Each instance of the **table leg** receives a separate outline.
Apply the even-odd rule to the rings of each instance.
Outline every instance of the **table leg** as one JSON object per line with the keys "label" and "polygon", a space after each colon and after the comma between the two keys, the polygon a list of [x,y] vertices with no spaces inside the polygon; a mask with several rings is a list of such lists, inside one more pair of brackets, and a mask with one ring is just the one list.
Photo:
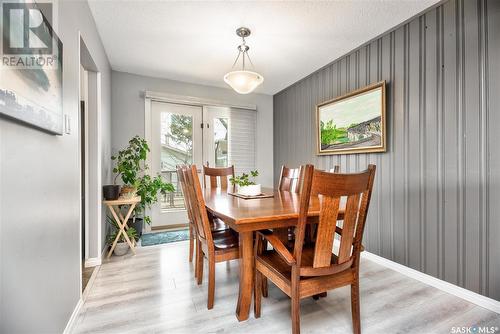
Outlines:
{"label": "table leg", "polygon": [[240,272],[239,295],[236,313],[237,318],[240,322],[248,319],[251,304],[253,287],[254,265],[253,238],[253,232],[240,232],[239,237],[240,247],[239,245],[240,255]]}

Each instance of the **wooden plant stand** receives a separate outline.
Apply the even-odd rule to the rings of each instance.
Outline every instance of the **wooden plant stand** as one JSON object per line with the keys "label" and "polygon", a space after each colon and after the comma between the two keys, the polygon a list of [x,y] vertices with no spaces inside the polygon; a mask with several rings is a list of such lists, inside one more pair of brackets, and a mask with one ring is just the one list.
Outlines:
{"label": "wooden plant stand", "polygon": [[[137,204],[141,201],[141,197],[135,197],[127,199],[106,200],[102,203],[106,204],[118,226],[119,226],[119,230],[113,243],[108,253],[107,258],[109,259],[113,252],[119,239],[121,234],[123,234],[125,239],[133,253],[136,254],[135,249],[135,240],[131,241],[126,232],[129,228],[127,224],[128,220]],[[118,206],[128,205],[128,211],[127,213],[124,218]]]}

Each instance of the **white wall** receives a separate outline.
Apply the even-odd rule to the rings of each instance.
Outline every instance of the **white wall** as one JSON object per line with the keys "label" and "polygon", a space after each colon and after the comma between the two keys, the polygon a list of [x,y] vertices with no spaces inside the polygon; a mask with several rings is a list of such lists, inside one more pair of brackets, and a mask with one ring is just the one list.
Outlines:
{"label": "white wall", "polygon": [[82,35],[102,75],[102,99],[101,112],[102,130],[103,182],[108,182],[110,175],[110,113],[111,106],[110,91],[111,76],[110,67],[86,1],[58,1],[58,34],[64,45],[63,98],[63,111],[72,118],[71,135],[54,136],[0,117],[0,333],[61,333],[80,297],[80,189],[78,116],[79,104],[79,30]]}
{"label": "white wall", "polygon": [[260,173],[260,182],[266,186],[273,186],[273,100],[271,95],[258,94],[240,95],[230,89],[186,83],[177,81],[148,77],[113,71],[112,76],[112,147],[113,153],[127,145],[129,139],[135,135],[144,136],[144,98],[142,94],[145,90],[216,100],[220,100],[234,104],[252,104],[257,105],[257,130],[256,153],[256,167]]}

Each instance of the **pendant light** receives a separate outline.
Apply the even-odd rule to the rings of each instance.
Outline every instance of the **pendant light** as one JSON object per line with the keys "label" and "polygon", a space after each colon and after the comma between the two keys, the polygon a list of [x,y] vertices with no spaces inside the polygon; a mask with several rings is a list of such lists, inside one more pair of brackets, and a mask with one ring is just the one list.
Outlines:
{"label": "pendant light", "polygon": [[228,72],[224,77],[224,81],[235,90],[238,94],[248,94],[255,90],[265,79],[258,73],[246,70],[246,58],[254,68],[248,53],[249,48],[246,44],[245,38],[249,36],[251,33],[250,29],[243,27],[236,29],[236,35],[242,38],[242,44],[237,47],[238,51],[238,54],[232,68],[236,66],[240,57],[242,58],[242,66],[241,70],[236,70]]}

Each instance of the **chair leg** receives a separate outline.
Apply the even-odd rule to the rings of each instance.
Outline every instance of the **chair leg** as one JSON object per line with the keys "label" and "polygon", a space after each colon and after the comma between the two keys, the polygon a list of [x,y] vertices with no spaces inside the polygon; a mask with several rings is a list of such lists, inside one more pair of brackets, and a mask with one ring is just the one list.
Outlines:
{"label": "chair leg", "polygon": [[[261,280],[262,296],[267,298],[268,296],[268,281],[266,276],[261,275]],[[261,248],[262,246],[261,252],[264,251],[266,251],[268,247],[268,243],[267,240],[262,240],[261,243]]]}
{"label": "chair leg", "polygon": [[266,277],[262,276],[261,282],[262,290],[262,296],[266,298],[268,297],[268,279]]}
{"label": "chair leg", "polygon": [[197,253],[196,251],[197,259],[197,283],[198,285],[202,284],[203,276],[203,259],[204,257],[203,252],[200,246],[200,242],[198,242],[197,245]]}
{"label": "chair leg", "polygon": [[193,260],[194,242],[194,236],[193,231],[192,224],[189,224],[189,262],[192,262]]}
{"label": "chair leg", "polygon": [[197,238],[195,238],[194,242],[196,245],[194,252],[194,267],[195,265],[194,273],[195,279],[197,279],[199,270],[199,265],[198,254],[200,251],[200,249]]}
{"label": "chair leg", "polygon": [[292,334],[300,334],[300,296],[299,292],[300,277],[298,273],[298,268],[295,266],[293,266],[291,276],[291,307],[292,329]]}
{"label": "chair leg", "polygon": [[[255,246],[256,254],[262,254],[263,251],[267,251],[268,245],[268,244],[267,240],[256,240]],[[268,297],[268,284],[267,277],[266,277],[262,275],[260,277],[260,282],[262,294],[263,297]]]}
{"label": "chair leg", "polygon": [[208,293],[207,309],[212,309],[214,304],[215,282],[215,261],[214,256],[209,256],[209,272]]}
{"label": "chair leg", "polygon": [[255,318],[260,318],[261,314],[261,298],[264,293],[263,289],[263,285],[262,274],[257,270],[255,270],[255,279],[254,300],[254,312]]}
{"label": "chair leg", "polygon": [[352,284],[351,285],[351,305],[352,313],[353,329],[353,333],[355,334],[359,334],[361,333],[360,324],[360,312],[359,291],[359,280],[357,280]]}
{"label": "chair leg", "polygon": [[292,334],[300,334],[300,299],[298,294],[293,294],[292,292],[291,304],[291,308],[292,328]]}

